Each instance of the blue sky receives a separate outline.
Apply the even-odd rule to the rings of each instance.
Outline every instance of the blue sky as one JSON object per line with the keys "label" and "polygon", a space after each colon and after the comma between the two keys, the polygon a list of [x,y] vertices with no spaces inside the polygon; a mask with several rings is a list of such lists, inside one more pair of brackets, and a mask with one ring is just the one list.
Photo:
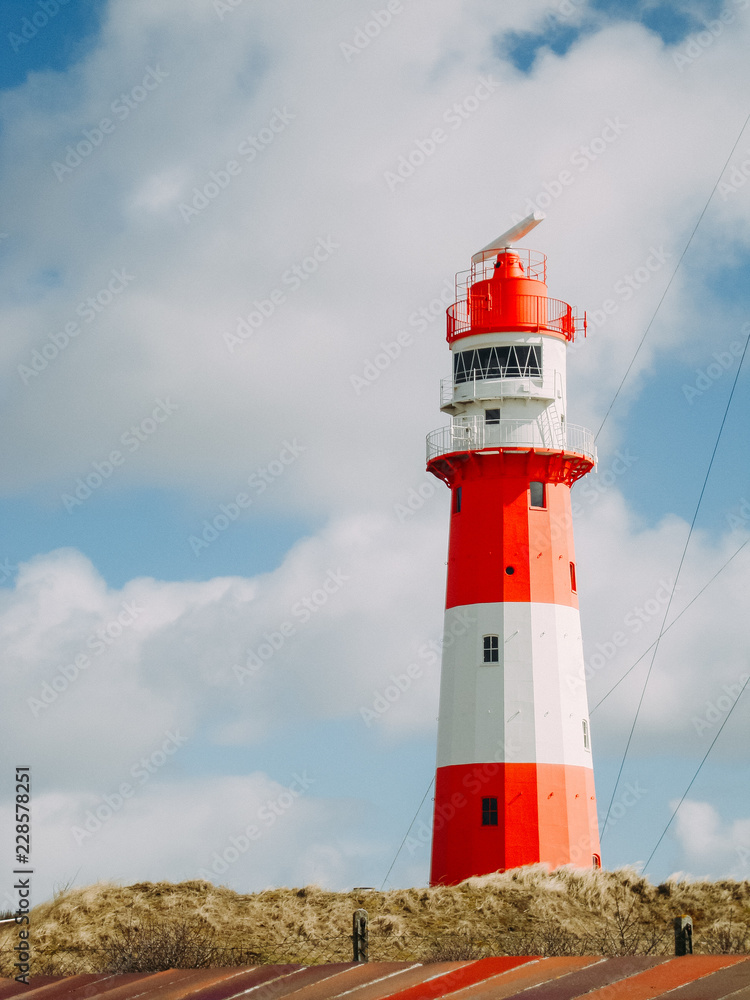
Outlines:
{"label": "blue sky", "polygon": [[[547,253],[550,293],[589,311],[589,332],[568,354],[571,419],[597,431],[616,396],[598,439],[599,471],[574,488],[576,546],[590,704],[595,705],[656,639],[730,393],[749,328],[748,254],[747,2],[611,3],[530,0],[523,5],[395,3],[374,21],[372,4],[316,4],[314,10],[247,0],[230,9],[212,0],[70,2],[4,3],[1,18],[0,259],[2,453],[0,623],[5,648],[3,726],[6,764],[28,760],[34,767],[38,902],[67,880],[193,878],[270,803],[294,799],[258,842],[215,879],[246,891],[272,884],[381,885],[433,775],[439,670],[429,645],[441,638],[448,508],[444,488],[424,473],[424,433],[443,423],[436,387],[450,369],[440,295],[473,252],[535,206],[548,214],[528,244]],[[749,536],[748,377],[744,362],[669,612],[671,621],[719,569],[721,573],[660,643],[602,849],[606,866],[644,863],[733,702],[747,662],[747,549],[723,566]],[[647,871],[656,880],[675,872],[748,877],[747,696],[740,701]],[[599,807],[603,822],[650,660],[647,656],[591,717]],[[388,884],[425,884],[428,874],[429,794]],[[414,676],[384,712],[383,692],[412,665]],[[0,781],[0,820],[9,825],[10,782]],[[132,774],[144,757],[152,766],[143,784]],[[93,831],[82,825],[97,810],[107,818]],[[134,788],[117,806],[120,785]]]}

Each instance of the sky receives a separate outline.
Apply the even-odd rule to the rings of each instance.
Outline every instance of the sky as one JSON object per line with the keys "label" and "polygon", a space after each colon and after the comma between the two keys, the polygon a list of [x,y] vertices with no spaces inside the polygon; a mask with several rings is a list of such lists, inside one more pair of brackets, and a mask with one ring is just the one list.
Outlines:
{"label": "sky", "polygon": [[597,433],[598,467],[572,493],[593,753],[605,867],[636,865],[650,876],[750,877],[750,798],[746,779],[750,729],[748,580],[750,572],[749,376],[743,353],[750,333],[750,93],[748,0],[525,0],[292,4],[286,0],[12,0],[0,12],[0,380],[2,731],[0,907],[12,905],[14,766],[32,767],[34,903],[67,885],[203,878],[246,892],[277,885],[406,886],[427,884],[448,520],[448,490],[424,471],[424,435],[448,420],[439,410],[439,380],[451,372],[443,312],[472,253],[534,209],[547,218],[523,243],[548,255],[549,293],[588,311],[588,332],[568,349],[568,416]]}

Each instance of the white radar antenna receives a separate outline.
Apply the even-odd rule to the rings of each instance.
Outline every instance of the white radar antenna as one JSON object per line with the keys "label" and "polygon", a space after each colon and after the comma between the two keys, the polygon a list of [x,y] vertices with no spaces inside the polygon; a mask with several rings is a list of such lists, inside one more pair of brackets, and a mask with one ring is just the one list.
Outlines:
{"label": "white radar antenna", "polygon": [[524,219],[498,237],[472,256],[472,263],[479,263],[485,253],[489,251],[506,249],[521,239],[547,217],[543,212],[535,211]]}

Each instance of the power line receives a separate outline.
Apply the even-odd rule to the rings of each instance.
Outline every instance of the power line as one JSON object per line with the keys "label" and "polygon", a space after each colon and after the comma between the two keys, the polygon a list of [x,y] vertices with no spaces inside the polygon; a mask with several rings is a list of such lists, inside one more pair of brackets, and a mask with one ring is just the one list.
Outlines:
{"label": "power line", "polygon": [[651,660],[641,693],[607,811],[602,832],[603,837],[626,760],[643,703],[662,635],[665,630],[664,626],[668,616],[681,572],[705,491],[735,391],[750,339],[750,332],[746,340],[715,442],[703,483],[680,560],[672,589],[662,622],[660,634],[655,643]]}
{"label": "power line", "polygon": [[674,279],[691,244],[697,230],[711,202],[720,182],[750,120],[749,113],[717,178],[716,182],[683,250],[652,316],[620,383],[598,430],[594,439],[597,440],[608,418],[649,332]]}
{"label": "power line", "polygon": [[405,835],[388,870],[381,886],[382,892],[390,874],[416,820],[433,785],[435,778],[433,776],[422,799],[418,808],[413,817]]}
{"label": "power line", "polygon": [[737,698],[729,710],[716,735],[710,745],[691,780],[671,816],[648,859],[645,864],[644,870],[651,861],[679,810],[698,776],[705,762],[737,705],[741,699],[742,695],[750,682],[750,677],[745,682]]}
{"label": "power line", "polygon": [[594,713],[636,667],[661,638],[665,634],[669,631],[721,573],[734,559],[750,541],[749,537],[735,551],[730,557],[700,590],[666,628],[661,631],[656,639],[628,669],[590,711],[590,715]]}

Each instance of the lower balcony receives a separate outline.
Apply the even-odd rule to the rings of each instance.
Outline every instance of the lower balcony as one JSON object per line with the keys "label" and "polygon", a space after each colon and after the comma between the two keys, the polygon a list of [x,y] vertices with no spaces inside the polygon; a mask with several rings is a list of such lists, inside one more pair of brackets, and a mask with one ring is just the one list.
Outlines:
{"label": "lower balcony", "polygon": [[472,418],[460,423],[456,422],[432,431],[427,436],[427,462],[449,453],[495,449],[557,451],[565,451],[583,455],[592,462],[596,463],[596,452],[593,433],[586,428],[573,424],[561,425],[542,416],[532,420],[503,418],[495,422],[488,422],[483,418]]}

